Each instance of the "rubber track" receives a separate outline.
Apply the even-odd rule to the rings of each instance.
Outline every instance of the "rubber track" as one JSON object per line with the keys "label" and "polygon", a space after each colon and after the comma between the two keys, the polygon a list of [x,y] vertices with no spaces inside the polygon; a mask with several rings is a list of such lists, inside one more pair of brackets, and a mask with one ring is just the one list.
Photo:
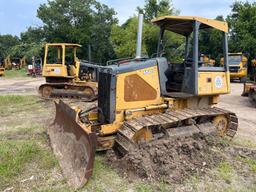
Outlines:
{"label": "rubber track", "polygon": [[[134,134],[138,131],[144,128],[151,128],[159,126],[163,127],[167,127],[166,130],[172,134],[171,137],[177,132],[182,136],[186,135],[190,135],[196,132],[195,126],[178,127],[174,127],[168,129],[171,125],[179,125],[179,122],[185,121],[191,119],[201,117],[213,117],[219,115],[223,115],[228,116],[228,124],[229,126],[226,135],[227,137],[232,138],[234,137],[237,131],[238,125],[238,119],[235,113],[229,111],[214,107],[215,108],[201,109],[184,109],[172,111],[173,110],[167,110],[166,112],[159,114],[140,117],[124,122],[124,123],[117,133],[116,142],[118,149],[122,154],[126,154],[132,147],[136,146],[136,143],[134,143],[133,138]],[[216,130],[215,126],[210,122],[204,127],[207,129],[207,127],[213,128]],[[196,126],[200,132],[200,124]]]}

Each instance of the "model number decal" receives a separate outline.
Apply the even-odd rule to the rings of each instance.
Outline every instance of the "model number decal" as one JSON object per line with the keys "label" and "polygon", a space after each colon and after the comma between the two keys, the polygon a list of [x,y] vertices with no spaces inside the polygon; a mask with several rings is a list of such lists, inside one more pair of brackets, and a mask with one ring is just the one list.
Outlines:
{"label": "model number decal", "polygon": [[155,71],[152,69],[148,70],[144,70],[143,73],[144,75],[151,74]]}

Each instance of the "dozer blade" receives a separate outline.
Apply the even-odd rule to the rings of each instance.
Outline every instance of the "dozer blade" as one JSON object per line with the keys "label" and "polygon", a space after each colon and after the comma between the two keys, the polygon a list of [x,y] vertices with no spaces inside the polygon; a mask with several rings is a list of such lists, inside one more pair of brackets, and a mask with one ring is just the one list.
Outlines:
{"label": "dozer blade", "polygon": [[244,85],[243,92],[241,96],[248,97],[250,89],[255,85],[252,83],[244,83]]}
{"label": "dozer blade", "polygon": [[256,87],[254,87],[250,90],[249,95],[249,97],[250,101],[255,108],[256,104]]}
{"label": "dozer blade", "polygon": [[53,150],[59,162],[62,169],[64,175],[69,185],[76,189],[81,188],[85,184],[92,174],[96,148],[96,137],[95,133],[88,132],[80,126],[77,120],[78,118],[78,113],[66,104],[60,100],[60,103],[55,102],[56,108],[56,116],[53,124],[49,127],[48,132],[51,142]]}

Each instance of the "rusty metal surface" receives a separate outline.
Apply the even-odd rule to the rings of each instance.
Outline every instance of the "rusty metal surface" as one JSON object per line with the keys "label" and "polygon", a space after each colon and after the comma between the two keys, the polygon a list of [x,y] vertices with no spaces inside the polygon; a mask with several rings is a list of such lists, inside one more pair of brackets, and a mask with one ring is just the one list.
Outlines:
{"label": "rusty metal surface", "polygon": [[249,96],[250,101],[254,107],[255,105],[256,107],[256,85],[254,85],[253,88],[251,88],[248,94],[248,98]]}
{"label": "rusty metal surface", "polygon": [[68,184],[75,189],[82,187],[87,181],[92,174],[95,155],[96,147],[96,137],[95,133],[86,133],[79,125],[75,120],[76,115],[67,105],[60,101],[60,103],[55,102],[56,108],[56,115],[54,123],[49,127],[48,132],[51,142],[54,153],[59,161],[61,167],[64,175],[67,180]]}
{"label": "rusty metal surface", "polygon": [[137,74],[133,74],[126,77],[124,81],[124,99],[126,102],[139,101],[153,100],[157,98],[157,91],[146,81],[138,75]]}

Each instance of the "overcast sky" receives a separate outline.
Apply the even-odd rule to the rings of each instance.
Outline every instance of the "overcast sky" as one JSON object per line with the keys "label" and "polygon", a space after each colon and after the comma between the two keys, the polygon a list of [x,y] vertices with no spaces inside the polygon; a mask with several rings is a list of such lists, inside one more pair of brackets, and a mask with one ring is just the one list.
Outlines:
{"label": "overcast sky", "polygon": [[[47,2],[47,0],[0,0],[0,34],[7,34],[18,35],[22,32],[26,30],[28,26],[37,26],[41,24],[40,20],[36,19],[36,11],[40,4]],[[225,16],[230,13],[230,6],[235,0],[173,0],[172,2],[174,7],[180,11],[180,15],[201,16],[209,18],[214,18],[218,15],[223,15]],[[122,23],[131,16],[133,16],[136,12],[136,6],[143,6],[145,0],[99,0],[99,1],[108,5],[116,10],[119,21]],[[256,0],[248,0],[252,2]]]}

